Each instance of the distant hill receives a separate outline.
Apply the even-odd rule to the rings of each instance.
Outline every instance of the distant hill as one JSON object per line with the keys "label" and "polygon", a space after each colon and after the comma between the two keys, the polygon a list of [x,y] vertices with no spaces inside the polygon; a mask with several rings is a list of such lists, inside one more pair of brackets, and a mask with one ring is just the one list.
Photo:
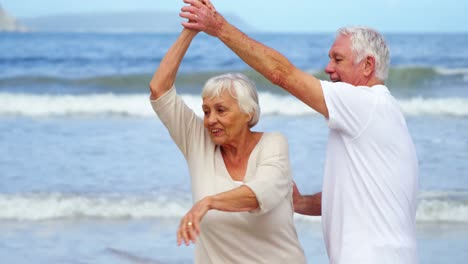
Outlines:
{"label": "distant hill", "polygon": [[[79,14],[63,14],[32,18],[24,18],[20,20],[29,28],[34,31],[57,32],[162,32],[178,32],[182,28],[181,23],[183,19],[179,17],[178,12],[174,13],[161,11],[131,11],[129,12],[107,13]],[[247,31],[252,31],[252,28],[235,15],[227,14],[225,17],[242,30]]]}
{"label": "distant hill", "polygon": [[1,5],[0,6],[0,32],[5,32],[5,31],[9,32],[16,31],[27,31],[27,28],[21,24],[18,20],[9,14],[3,9]]}

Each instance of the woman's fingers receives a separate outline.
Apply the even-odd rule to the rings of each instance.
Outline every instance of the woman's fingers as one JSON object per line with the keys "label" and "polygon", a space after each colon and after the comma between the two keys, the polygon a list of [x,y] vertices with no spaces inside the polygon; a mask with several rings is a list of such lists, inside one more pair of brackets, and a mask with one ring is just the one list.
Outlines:
{"label": "woman's fingers", "polygon": [[196,240],[199,233],[195,228],[194,222],[193,222],[187,219],[189,218],[184,217],[181,221],[179,228],[177,232],[177,244],[180,246],[183,242],[187,247],[191,243],[196,243]]}
{"label": "woman's fingers", "polygon": [[187,233],[189,238],[192,243],[196,243],[197,234],[195,230],[192,222],[188,222],[187,225]]}
{"label": "woman's fingers", "polygon": [[188,246],[190,244],[190,240],[188,230],[188,221],[186,222],[184,222],[183,226],[181,226],[182,233],[182,237],[184,241],[186,246]]}
{"label": "woman's fingers", "polygon": [[177,244],[179,247],[182,243],[182,239],[183,241],[181,230],[179,225],[179,227],[177,231]]}
{"label": "woman's fingers", "polygon": [[179,246],[184,242],[187,246],[191,243],[196,243],[197,238],[201,231],[200,222],[201,224],[202,219],[207,212],[209,207],[207,202],[207,198],[204,198],[196,203],[191,209],[181,220],[177,234],[177,242]]}
{"label": "woman's fingers", "polygon": [[200,234],[200,221],[195,218],[193,222],[193,229],[197,236]]}

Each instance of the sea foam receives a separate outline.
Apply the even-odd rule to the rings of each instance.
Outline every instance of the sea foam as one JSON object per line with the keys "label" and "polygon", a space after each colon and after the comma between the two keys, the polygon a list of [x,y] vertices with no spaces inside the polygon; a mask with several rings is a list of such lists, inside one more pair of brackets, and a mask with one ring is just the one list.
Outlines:
{"label": "sea foam", "polygon": [[[59,219],[79,219],[86,218],[109,219],[132,219],[155,218],[181,218],[190,208],[192,203],[188,200],[174,200],[164,195],[156,196],[152,195],[144,196],[135,196],[122,194],[116,195],[103,194],[97,195],[54,193],[29,193],[25,194],[0,194],[0,220],[41,221]],[[436,196],[428,196],[423,193],[420,197],[417,212],[417,222],[449,222],[468,223],[468,193],[457,194],[441,193]],[[320,217],[314,217],[295,215],[296,219],[302,221],[320,221]]]}
{"label": "sea foam", "polygon": [[[136,94],[131,95],[125,94],[101,94],[79,95],[42,95],[7,93],[0,93],[0,116],[52,117],[57,116],[101,116],[146,117],[155,116],[151,107],[148,95]],[[468,98],[455,97],[445,98],[431,98],[416,97],[407,99],[400,99],[399,102],[404,113],[407,115],[419,116],[424,115],[451,116],[464,117],[468,116]],[[317,113],[305,104],[290,95],[280,95],[267,93],[260,93],[260,103],[263,115],[285,115],[294,116],[313,115]],[[200,96],[184,94],[182,97],[188,106],[195,111],[197,115],[202,116],[201,105],[202,101]]]}

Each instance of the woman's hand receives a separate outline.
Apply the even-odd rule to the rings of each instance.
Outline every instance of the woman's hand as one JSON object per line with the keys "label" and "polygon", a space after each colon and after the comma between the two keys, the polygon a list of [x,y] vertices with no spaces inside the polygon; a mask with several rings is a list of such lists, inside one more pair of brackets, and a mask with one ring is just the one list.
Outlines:
{"label": "woman's hand", "polygon": [[195,243],[197,238],[200,233],[200,223],[205,215],[210,209],[209,202],[211,198],[206,196],[205,198],[196,203],[187,213],[181,220],[177,233],[177,243],[179,246],[184,242],[186,246],[190,245],[190,242]]}
{"label": "woman's hand", "polygon": [[184,242],[188,246],[190,242],[195,243],[197,238],[200,233],[200,223],[208,210],[216,210],[226,212],[241,212],[250,211],[258,208],[259,206],[255,193],[247,186],[244,185],[237,188],[211,196],[207,196],[195,204],[190,210],[181,220],[177,233],[177,242],[179,246]]}

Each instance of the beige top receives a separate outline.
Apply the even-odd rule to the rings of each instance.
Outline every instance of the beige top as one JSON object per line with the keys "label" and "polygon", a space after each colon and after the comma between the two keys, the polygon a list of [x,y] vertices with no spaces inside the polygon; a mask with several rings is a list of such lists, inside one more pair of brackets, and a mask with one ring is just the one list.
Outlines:
{"label": "beige top", "polygon": [[[292,181],[290,170],[288,152],[288,145],[285,137],[278,133],[265,133],[250,154],[244,182],[256,194],[260,207],[254,212],[225,212],[214,210],[208,211],[201,223],[201,233],[195,248],[195,263],[203,264],[252,263],[305,263],[305,257],[294,227],[292,197]],[[151,102],[153,108],[168,130],[172,138],[186,158],[191,176],[193,201],[198,201],[204,197],[237,188],[239,184],[233,181],[226,168],[219,147],[214,144],[204,127],[203,122],[182,100],[176,93],[176,88],[172,87],[166,94]]]}

